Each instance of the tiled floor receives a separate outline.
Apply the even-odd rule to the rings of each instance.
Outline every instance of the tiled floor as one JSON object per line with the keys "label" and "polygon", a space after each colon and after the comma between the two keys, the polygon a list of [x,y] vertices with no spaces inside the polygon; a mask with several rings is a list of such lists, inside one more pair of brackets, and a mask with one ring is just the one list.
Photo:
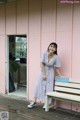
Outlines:
{"label": "tiled floor", "polygon": [[20,88],[16,88],[18,89],[11,93],[8,93],[8,95],[12,95],[20,97],[26,98],[27,94],[26,96],[26,87],[18,87]]}

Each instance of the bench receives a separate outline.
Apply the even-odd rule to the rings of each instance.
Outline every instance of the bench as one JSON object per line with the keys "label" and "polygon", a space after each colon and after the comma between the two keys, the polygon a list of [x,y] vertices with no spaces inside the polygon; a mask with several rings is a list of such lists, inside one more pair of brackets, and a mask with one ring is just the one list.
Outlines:
{"label": "bench", "polygon": [[[48,110],[56,105],[51,105],[47,104],[49,103],[49,98],[52,98],[56,100],[54,101],[58,100],[67,101],[80,103],[80,82],[79,84],[80,81],[69,78],[64,77],[60,77],[56,76],[55,79],[54,91],[52,92],[48,92],[46,93],[45,104],[45,108],[46,106],[45,111],[50,111]],[[77,81],[79,82],[76,82]]]}

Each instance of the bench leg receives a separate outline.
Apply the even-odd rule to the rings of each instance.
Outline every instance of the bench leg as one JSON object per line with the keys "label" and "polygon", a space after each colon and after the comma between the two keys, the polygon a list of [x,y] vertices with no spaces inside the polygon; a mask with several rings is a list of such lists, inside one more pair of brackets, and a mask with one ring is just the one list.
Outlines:
{"label": "bench leg", "polygon": [[54,100],[54,109],[58,108],[57,107],[57,102],[58,101]]}
{"label": "bench leg", "polygon": [[49,111],[49,97],[50,96],[46,95],[45,100],[45,111]]}

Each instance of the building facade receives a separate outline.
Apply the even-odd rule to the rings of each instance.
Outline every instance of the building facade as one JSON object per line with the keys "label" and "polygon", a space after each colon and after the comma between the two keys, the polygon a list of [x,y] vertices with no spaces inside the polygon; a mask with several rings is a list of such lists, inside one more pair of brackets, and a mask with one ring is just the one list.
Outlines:
{"label": "building facade", "polygon": [[[0,5],[0,55],[0,83],[1,81],[0,93],[5,94],[6,94],[8,76],[8,72],[7,72],[9,68],[8,64],[9,60],[9,54],[6,52],[8,48],[7,42],[10,35],[18,35],[18,36],[22,35],[26,35],[27,41],[27,70],[26,74],[27,74],[26,80],[27,84],[26,93],[26,98],[30,100],[34,99],[33,98],[33,93],[38,71],[40,67],[40,57],[42,53],[46,50],[47,50],[48,45],[52,42],[56,42],[58,45],[58,54],[60,57],[62,65],[61,70],[62,75],[65,76],[80,79],[80,66],[79,68],[80,62],[80,56],[78,51],[80,50],[80,3],[61,3],[60,0],[17,0],[9,3],[1,4]],[[75,104],[59,102],[58,106],[65,108],[71,109],[76,111],[80,111],[80,106]]]}

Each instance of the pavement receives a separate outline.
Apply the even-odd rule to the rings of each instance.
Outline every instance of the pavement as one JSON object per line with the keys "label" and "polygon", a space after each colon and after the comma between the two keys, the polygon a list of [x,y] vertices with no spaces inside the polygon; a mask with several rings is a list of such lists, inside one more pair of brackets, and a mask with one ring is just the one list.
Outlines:
{"label": "pavement", "polygon": [[42,110],[42,106],[40,105],[37,106],[32,109],[28,109],[27,106],[30,103],[27,100],[23,99],[17,99],[16,97],[12,98],[14,97],[9,97],[6,95],[2,96],[4,95],[0,95],[0,120],[80,120],[80,113],[73,112],[68,110],[60,109],[59,108],[55,109],[51,108],[49,112],[45,112],[43,108]]}

